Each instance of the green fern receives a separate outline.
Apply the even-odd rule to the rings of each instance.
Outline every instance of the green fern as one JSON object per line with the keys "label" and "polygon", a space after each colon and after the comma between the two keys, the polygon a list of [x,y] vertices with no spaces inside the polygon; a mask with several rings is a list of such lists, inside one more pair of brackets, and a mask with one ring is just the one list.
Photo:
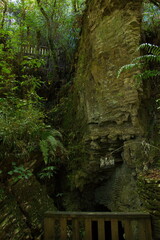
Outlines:
{"label": "green fern", "polygon": [[49,163],[48,162],[48,155],[49,149],[48,148],[48,144],[46,140],[41,140],[40,143],[40,149],[42,153],[45,164]]}
{"label": "green fern", "polygon": [[119,78],[121,73],[125,71],[128,71],[134,68],[140,68],[141,67],[139,63],[133,63],[129,64],[122,66],[119,70],[117,74],[117,78]]}
{"label": "green fern", "polygon": [[53,177],[56,172],[56,169],[58,169],[54,166],[49,166],[47,167],[42,169],[42,171],[38,174],[40,178],[41,179],[45,179],[45,178],[49,179]]}
{"label": "green fern", "polygon": [[142,63],[146,64],[151,62],[155,62],[159,63],[160,61],[160,56],[156,55],[149,54],[147,55],[140,56],[132,60],[133,65],[134,63],[134,62],[138,64],[144,64]]}
{"label": "green fern", "polygon": [[136,75],[135,77],[140,80],[144,80],[148,78],[152,78],[156,77],[160,75],[160,71],[156,70],[145,70],[144,72]]}
{"label": "green fern", "polygon": [[143,55],[133,59],[131,63],[132,64],[128,64],[121,67],[118,72],[117,77],[119,77],[122,72],[132,70],[130,69],[136,68],[142,71],[134,76],[138,79],[144,80],[144,79],[156,77],[160,75],[160,70],[144,70],[148,65],[150,63],[160,63],[160,48],[159,46],[147,43],[144,43],[139,46],[138,50],[142,49],[146,50],[148,54]]}
{"label": "green fern", "polygon": [[43,132],[42,136],[42,140],[40,142],[40,147],[43,157],[44,161],[46,165],[49,164],[55,160],[56,154],[57,156],[59,152],[64,153],[65,153],[65,149],[60,139],[62,139],[62,136],[60,132],[54,129],[51,129],[49,125],[48,128],[48,129]]}
{"label": "green fern", "polygon": [[145,50],[149,53],[151,53],[151,54],[159,56],[160,54],[160,47],[156,45],[148,43],[145,43],[141,44],[138,48],[138,50],[144,49]]}

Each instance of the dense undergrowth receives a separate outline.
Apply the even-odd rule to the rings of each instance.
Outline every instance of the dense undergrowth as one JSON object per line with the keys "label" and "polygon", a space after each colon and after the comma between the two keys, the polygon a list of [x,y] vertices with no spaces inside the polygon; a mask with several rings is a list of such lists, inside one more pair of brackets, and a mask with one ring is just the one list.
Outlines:
{"label": "dense undergrowth", "polygon": [[[84,8],[84,1],[48,1],[45,3],[42,1],[30,1],[29,0],[16,2],[10,1],[3,1],[0,7],[2,11],[0,15],[0,56],[1,60],[0,67],[0,123],[1,127],[0,132],[0,156],[1,176],[4,182],[10,176],[21,178],[29,178],[32,174],[32,170],[28,172],[29,161],[39,161],[38,174],[39,178],[50,178],[56,173],[56,166],[67,154],[62,142],[62,134],[55,128],[60,128],[47,116],[48,106],[57,104],[61,96],[58,95],[62,84],[67,84],[70,73],[72,71],[72,61],[78,41],[81,24],[82,12]],[[48,55],[45,57],[33,55],[25,55],[22,50],[25,45],[34,46],[37,48],[45,46],[48,50]],[[44,30],[42,35],[42,25]]]}
{"label": "dense undergrowth", "polygon": [[[1,63],[1,73],[0,96],[1,111],[0,112],[0,123],[1,127],[0,132],[0,139],[1,143],[0,147],[1,167],[3,170],[3,165],[8,165],[8,170],[12,170],[12,165],[15,161],[17,165],[14,165],[12,173],[16,173],[15,166],[24,165],[33,157],[34,159],[36,155],[40,155],[46,165],[51,166],[56,156],[60,156],[64,152],[64,148],[61,142],[62,137],[60,133],[54,129],[49,125],[45,123],[44,104],[43,98],[40,97],[37,93],[38,88],[41,86],[41,80],[30,74],[28,74],[28,64],[36,64],[37,69],[41,66],[41,62],[37,59],[33,59],[21,58],[18,64],[15,60],[15,56],[9,46],[7,50],[5,49],[3,44],[1,44],[1,50],[0,54],[3,59]],[[19,170],[19,174],[22,178],[25,177]],[[14,69],[16,65],[18,69]]]}

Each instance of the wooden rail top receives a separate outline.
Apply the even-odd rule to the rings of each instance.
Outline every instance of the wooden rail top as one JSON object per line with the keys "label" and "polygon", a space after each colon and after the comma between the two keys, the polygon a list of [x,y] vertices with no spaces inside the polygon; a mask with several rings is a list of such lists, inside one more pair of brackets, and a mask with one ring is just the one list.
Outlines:
{"label": "wooden rail top", "polygon": [[151,223],[150,216],[148,213],[132,212],[62,212],[55,212],[49,211],[45,213],[44,226],[44,240],[118,240],[122,239],[129,240],[152,240]]}
{"label": "wooden rail top", "polygon": [[86,217],[91,218],[105,218],[110,219],[108,218],[114,219],[112,218],[121,219],[146,219],[150,218],[150,214],[149,213],[133,212],[72,212],[58,211],[56,212],[52,211],[48,211],[45,213],[45,217],[48,217],[53,218],[51,217],[58,218],[66,217],[69,218],[82,218]]}

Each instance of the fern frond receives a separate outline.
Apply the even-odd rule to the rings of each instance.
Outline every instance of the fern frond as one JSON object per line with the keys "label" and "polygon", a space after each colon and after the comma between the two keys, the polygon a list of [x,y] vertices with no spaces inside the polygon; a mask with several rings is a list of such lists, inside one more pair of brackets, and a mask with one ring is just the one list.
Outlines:
{"label": "fern frond", "polygon": [[124,71],[127,71],[136,67],[140,67],[140,63],[132,63],[130,64],[129,64],[122,66],[119,70],[117,74],[117,78],[119,78],[120,74]]}
{"label": "fern frond", "polygon": [[42,170],[45,171],[55,171],[56,173],[56,167],[54,166],[50,166],[46,167]]}
{"label": "fern frond", "polygon": [[58,142],[57,144],[58,140],[56,138],[51,135],[47,137],[47,139],[48,145],[49,143],[53,151],[53,148],[55,151],[57,146]]}
{"label": "fern frond", "polygon": [[[55,151],[50,150],[49,152],[51,159],[50,157],[50,162],[54,162],[52,161],[54,160],[56,156]],[[48,162],[49,164],[49,161]]]}
{"label": "fern frond", "polygon": [[55,153],[56,152],[58,148],[62,151],[60,152],[65,152],[65,149],[61,141],[60,141],[52,136],[49,136],[47,139],[48,142],[51,150],[52,150],[52,153]]}
{"label": "fern frond", "polygon": [[50,129],[52,128],[50,127],[46,129],[45,129],[42,134],[42,138],[45,139],[47,139],[47,137],[52,136],[57,137],[61,139],[62,139],[62,134],[58,131],[54,129]]}
{"label": "fern frond", "polygon": [[62,137],[61,133],[59,131],[52,129],[50,129],[46,128],[48,129],[44,131],[42,135],[42,140],[40,142],[40,148],[43,155],[44,160],[45,164],[48,164],[49,162],[53,162],[58,152],[65,153],[65,149],[61,141],[60,140]]}
{"label": "fern frond", "polygon": [[146,55],[140,56],[132,60],[133,65],[135,61],[136,62],[139,62],[139,64],[147,63],[154,62],[160,62],[160,56],[152,55],[153,54],[150,54]]}
{"label": "fern frond", "polygon": [[160,56],[160,47],[156,45],[148,43],[145,43],[141,44],[138,48],[138,50],[143,49],[144,49],[149,53],[150,53],[154,55]]}
{"label": "fern frond", "polygon": [[45,164],[48,164],[48,159],[49,151],[48,144],[46,140],[41,140],[39,144],[40,145],[40,149],[42,153]]}
{"label": "fern frond", "polygon": [[62,135],[58,130],[52,129],[50,132],[51,135],[55,137],[60,137],[58,138],[62,139]]}
{"label": "fern frond", "polygon": [[54,175],[56,172],[56,167],[54,166],[49,166],[47,167],[42,169],[42,171],[38,174],[41,179],[45,178],[49,178],[49,179],[54,176]]}
{"label": "fern frond", "polygon": [[136,75],[135,78],[142,80],[145,80],[146,79],[155,77],[160,76],[160,71],[156,70],[147,70],[142,73]]}

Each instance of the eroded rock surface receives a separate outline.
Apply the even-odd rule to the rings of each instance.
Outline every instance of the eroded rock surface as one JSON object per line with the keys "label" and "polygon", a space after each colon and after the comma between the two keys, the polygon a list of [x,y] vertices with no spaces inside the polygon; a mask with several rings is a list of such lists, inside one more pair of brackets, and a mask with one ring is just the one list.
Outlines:
{"label": "eroded rock surface", "polygon": [[84,115],[87,132],[84,135],[84,139],[90,142],[90,147],[96,151],[102,151],[105,145],[104,155],[112,145],[122,146],[123,142],[144,135],[144,127],[141,123],[142,117],[139,113],[140,109],[140,98],[138,89],[136,87],[136,83],[131,74],[125,74],[118,78],[117,77],[117,73],[120,67],[130,62],[134,57],[138,55],[136,51],[140,41],[140,33],[141,1],[94,1],[94,4],[90,3],[86,16],[84,29],[82,34],[80,47],[79,50],[79,59],[77,67],[78,71],[76,76],[75,85],[79,95],[79,115]]}
{"label": "eroded rock surface", "polygon": [[98,188],[95,192],[95,198],[97,202],[105,206],[113,211],[125,212],[130,211],[132,212],[137,211],[142,211],[141,200],[140,202],[139,196],[137,192],[137,187],[136,182],[134,178],[134,172],[125,165],[120,166],[122,167],[117,167],[117,169],[116,170],[108,181],[104,183],[104,185]]}
{"label": "eroded rock surface", "polygon": [[[82,190],[85,184],[94,183],[97,187],[97,193],[101,191],[102,185],[106,186],[103,192],[104,196],[108,190],[108,197],[103,204],[111,210],[138,210],[140,206],[139,198],[136,204],[131,197],[130,191],[137,191],[136,185],[136,181],[132,174],[133,171],[136,177],[136,169],[141,167],[138,160],[140,157],[142,142],[144,142],[146,131],[148,125],[147,110],[142,103],[143,89],[137,85],[133,76],[135,72],[126,72],[122,74],[117,79],[117,73],[121,66],[130,63],[133,58],[137,57],[140,53],[136,51],[140,43],[141,35],[141,0],[136,1],[128,0],[121,1],[111,0],[96,0],[87,2],[88,8],[85,15],[79,50],[79,56],[77,66],[77,71],[74,83],[74,90],[77,96],[76,101],[78,102],[76,111],[77,113],[76,123],[83,132],[83,140],[89,154],[88,159],[82,162],[78,170],[74,169],[74,184]],[[121,190],[126,183],[125,174],[129,182],[126,186],[127,190],[121,192],[119,205],[110,202],[115,201],[114,197],[116,193],[115,187],[116,183]],[[124,175],[119,182],[114,177],[121,173]],[[102,204],[100,198],[96,199]],[[122,164],[122,169],[118,167]],[[137,192],[134,194],[138,198]],[[130,204],[126,204],[127,200]]]}

